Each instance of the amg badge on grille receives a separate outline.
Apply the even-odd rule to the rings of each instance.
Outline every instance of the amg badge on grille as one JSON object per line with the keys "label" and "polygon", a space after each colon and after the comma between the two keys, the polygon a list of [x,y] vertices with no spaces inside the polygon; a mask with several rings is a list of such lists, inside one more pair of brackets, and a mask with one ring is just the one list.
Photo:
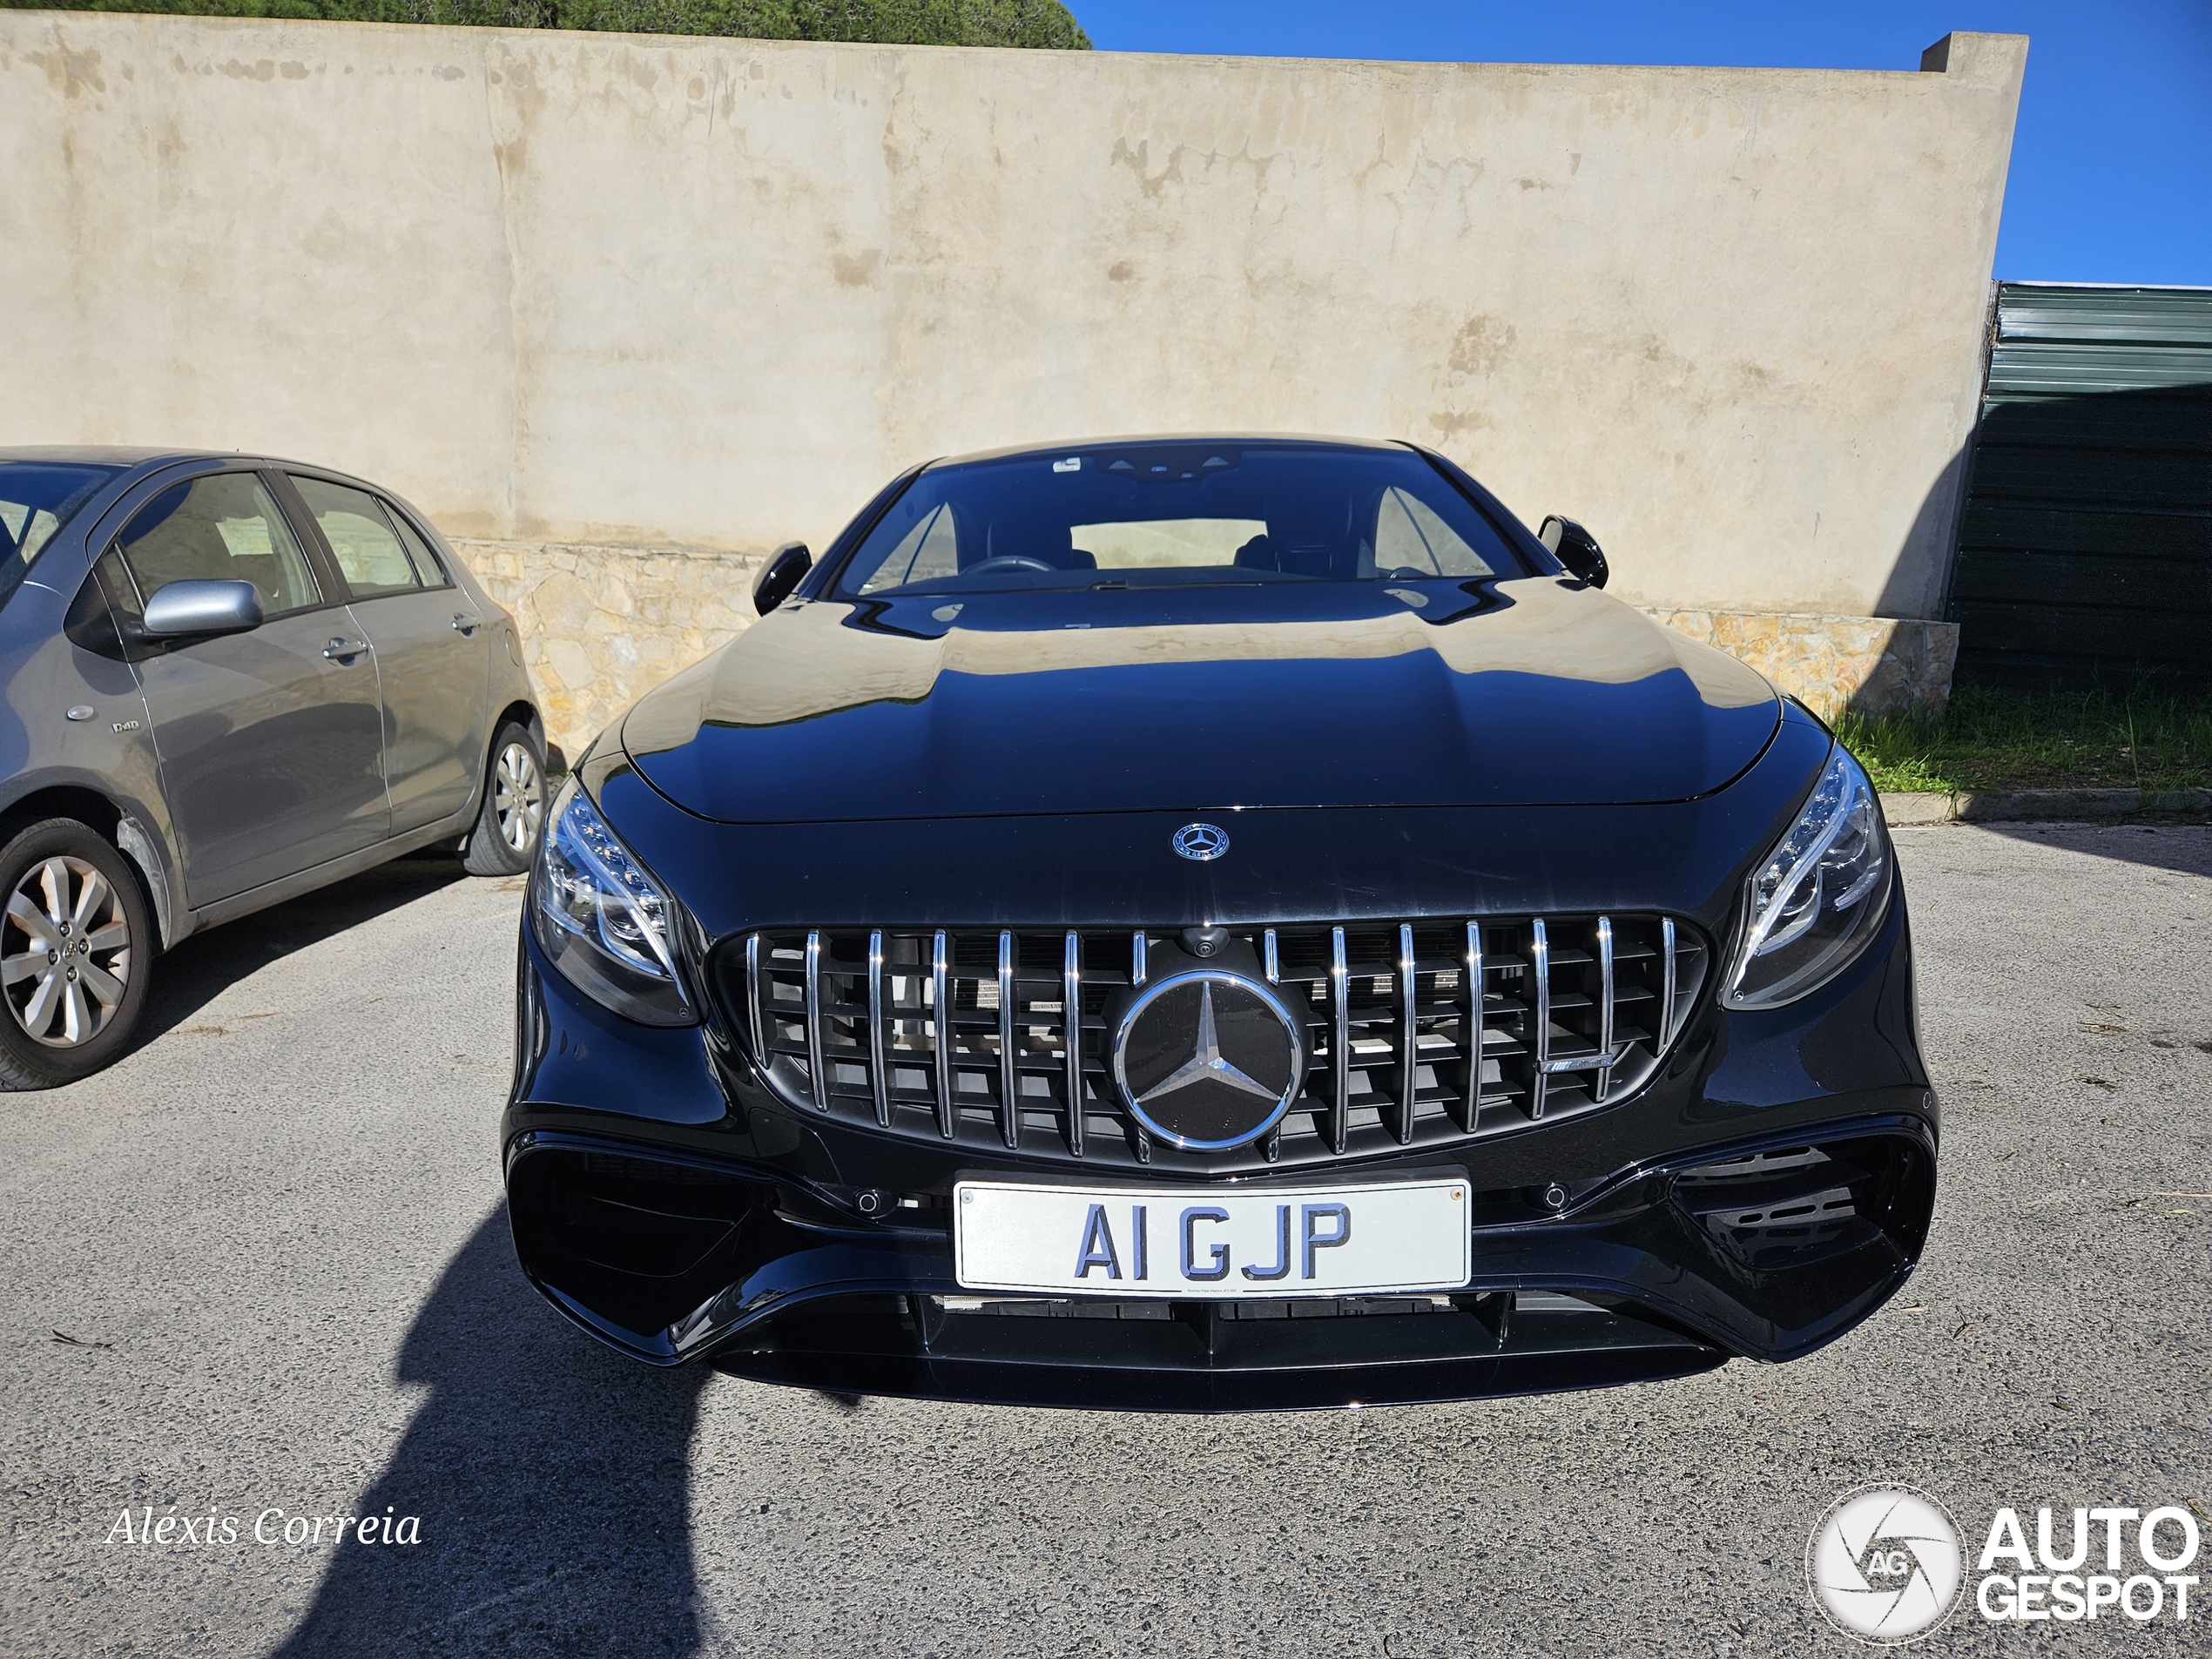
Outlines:
{"label": "amg badge on grille", "polygon": [[1204,822],[1194,822],[1177,831],[1171,840],[1172,850],[1184,858],[1197,861],[1207,861],[1224,856],[1229,848],[1230,841],[1226,833],[1217,826]]}
{"label": "amg badge on grille", "polygon": [[1129,1006],[1116,1030],[1111,1058],[1115,1080],[1131,1112],[1151,1136],[1184,1150],[1217,1150],[1247,1144],[1272,1129],[1285,1115],[1299,1085],[1304,1068],[1298,1025],[1271,988],[1236,974],[1203,970],[1170,975],[1145,988]]}

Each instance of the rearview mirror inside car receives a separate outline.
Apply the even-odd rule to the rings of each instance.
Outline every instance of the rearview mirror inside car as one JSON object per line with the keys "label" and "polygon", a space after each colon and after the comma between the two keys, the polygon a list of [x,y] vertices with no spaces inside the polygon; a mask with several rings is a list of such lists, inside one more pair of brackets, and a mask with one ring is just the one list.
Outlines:
{"label": "rearview mirror inside car", "polygon": [[240,633],[259,627],[265,619],[260,596],[253,583],[224,579],[192,579],[171,582],[158,590],[146,603],[140,627],[145,634],[158,637],[206,637]]}
{"label": "rearview mirror inside car", "polygon": [[812,565],[811,553],[804,543],[792,542],[777,548],[757,579],[752,593],[757,614],[765,617],[792,594]]}
{"label": "rearview mirror inside car", "polygon": [[1605,587],[1609,573],[1607,559],[1595,539],[1580,523],[1558,516],[1548,516],[1544,520],[1538,537],[1572,574],[1596,589]]}

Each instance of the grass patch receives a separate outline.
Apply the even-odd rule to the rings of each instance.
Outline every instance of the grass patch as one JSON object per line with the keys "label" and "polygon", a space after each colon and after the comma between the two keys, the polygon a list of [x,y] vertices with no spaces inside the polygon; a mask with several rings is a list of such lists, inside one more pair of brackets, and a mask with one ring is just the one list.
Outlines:
{"label": "grass patch", "polygon": [[2038,788],[2138,788],[2155,791],[2212,787],[2212,691],[2135,688],[2026,694],[1964,684],[1954,689],[1948,711],[1941,718],[1921,714],[1871,718],[1848,713],[1837,722],[1838,735],[1866,767],[1878,789],[1886,792],[2002,791]]}

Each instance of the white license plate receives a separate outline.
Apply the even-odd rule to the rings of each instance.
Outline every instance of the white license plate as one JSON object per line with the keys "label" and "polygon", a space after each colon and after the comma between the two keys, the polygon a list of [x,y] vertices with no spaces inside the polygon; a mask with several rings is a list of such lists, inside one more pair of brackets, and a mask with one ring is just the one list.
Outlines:
{"label": "white license plate", "polygon": [[1232,1192],[1029,1185],[987,1181],[961,1181],[954,1189],[955,1276],[965,1289],[1217,1299],[1447,1291],[1464,1286],[1472,1272],[1468,1190],[1463,1181],[1440,1180],[1358,1186],[1332,1185]]}

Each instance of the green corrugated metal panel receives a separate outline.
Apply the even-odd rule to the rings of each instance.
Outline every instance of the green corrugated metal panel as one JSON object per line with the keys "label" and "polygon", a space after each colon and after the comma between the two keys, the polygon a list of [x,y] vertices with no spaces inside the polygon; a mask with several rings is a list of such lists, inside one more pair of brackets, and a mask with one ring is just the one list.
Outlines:
{"label": "green corrugated metal panel", "polygon": [[2185,602],[2212,604],[2212,548],[2193,561],[2182,563],[2148,555],[2087,556],[2038,552],[2033,563],[1986,558],[1962,574],[1952,596],[1963,605],[2037,604],[2064,613],[2082,609],[2162,610]]}
{"label": "green corrugated metal panel", "polygon": [[2124,627],[2130,643],[2127,655],[2114,654],[2104,664],[2105,678],[2124,680],[2141,670],[2168,671],[2202,653],[2204,599],[2202,581],[2198,584],[2196,616],[2179,614],[2174,610],[2074,607],[2054,604],[2043,597],[2027,604],[1983,604],[1974,608],[1978,616],[1989,624],[2003,628],[2011,649],[2044,664],[2065,664],[2080,658],[2080,634],[2085,628]]}
{"label": "green corrugated metal panel", "polygon": [[1961,545],[1991,552],[2031,552],[2050,556],[2080,555],[2172,559],[2212,556],[2212,522],[2188,516],[2132,513],[2105,509],[2053,509],[2027,504],[1995,502],[1985,499],[1971,502],[1961,527]]}
{"label": "green corrugated metal panel", "polygon": [[[2012,411],[2000,408],[1985,415],[1973,476],[1973,498],[1979,501],[2106,507],[2134,512],[2212,512],[2212,473],[2203,452],[2115,448],[2099,447],[2060,448],[2014,442],[2002,417]],[[2129,398],[2129,393],[2103,395]]]}
{"label": "green corrugated metal panel", "polygon": [[2212,348],[2212,311],[2207,308],[2212,289],[2162,289],[2128,287],[2062,287],[2045,285],[2001,284],[1999,300],[1999,333],[2004,340],[2054,341],[2119,341]]}
{"label": "green corrugated metal panel", "polygon": [[2154,400],[1992,397],[1986,407],[2004,406],[2008,443],[2065,449],[2099,448],[2128,451],[2201,451],[2212,442],[2212,403],[2195,400],[2164,398]]}
{"label": "green corrugated metal panel", "polygon": [[2126,677],[2145,668],[2191,678],[2212,678],[2212,290],[2006,285],[2000,288],[1988,384],[1946,615],[1961,624],[1960,673],[1971,678],[2032,683]]}
{"label": "green corrugated metal panel", "polygon": [[2000,401],[2016,395],[2081,395],[2109,391],[2188,386],[2203,381],[2210,352],[2167,345],[2097,344],[2074,341],[2053,344],[2005,342],[2001,339],[1991,355],[1990,394]]}

